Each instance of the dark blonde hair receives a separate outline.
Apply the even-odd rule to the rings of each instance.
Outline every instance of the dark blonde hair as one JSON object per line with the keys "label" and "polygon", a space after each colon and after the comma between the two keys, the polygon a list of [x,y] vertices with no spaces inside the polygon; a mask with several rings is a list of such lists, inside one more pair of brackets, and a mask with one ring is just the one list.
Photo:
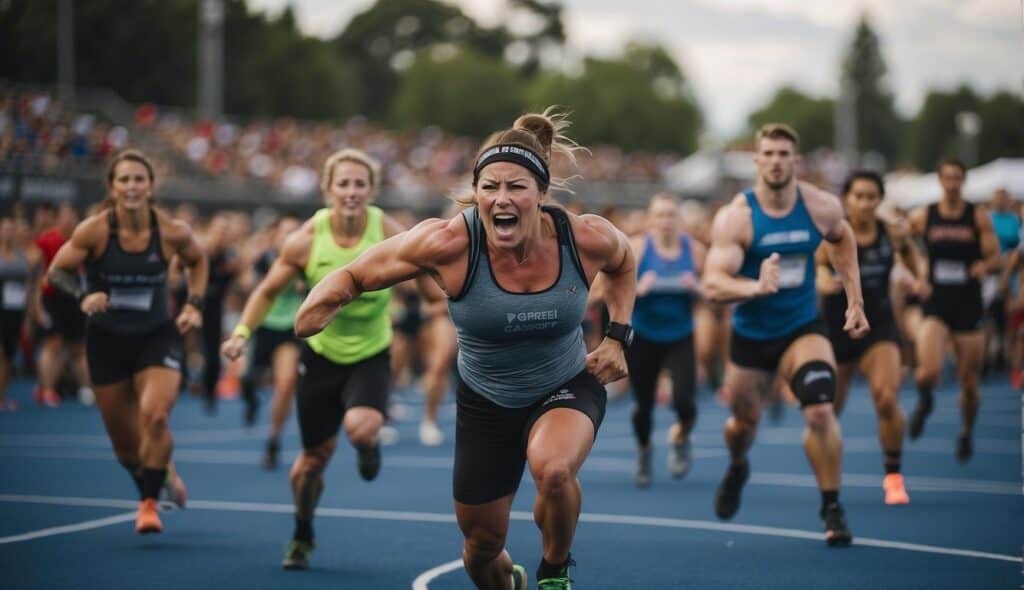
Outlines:
{"label": "dark blonde hair", "polygon": [[[109,160],[106,175],[106,182],[108,189],[112,187],[115,175],[117,165],[122,162],[126,161],[138,163],[144,166],[147,172],[151,185],[155,183],[155,175],[154,168],[151,162],[148,158],[142,151],[134,149],[126,149],[117,153]],[[107,209],[114,206],[115,202],[109,193],[100,204],[99,210]]]}
{"label": "dark blonde hair", "polygon": [[[576,164],[576,151],[587,150],[563,133],[571,124],[566,113],[558,112],[555,106],[549,106],[541,113],[529,113],[522,115],[515,120],[511,128],[492,133],[482,144],[474,160],[475,163],[485,151],[496,145],[516,145],[527,149],[538,155],[549,168],[554,154],[561,154],[574,168]],[[545,193],[550,188],[571,192],[569,185],[574,176],[562,177],[552,174],[548,183],[534,173],[540,192]],[[475,183],[472,192],[454,197],[456,202],[464,206],[475,206]]]}
{"label": "dark blonde hair", "polygon": [[796,149],[799,150],[800,141],[797,131],[790,126],[783,123],[768,123],[761,126],[755,134],[755,146],[758,145],[761,139],[774,139],[776,140],[783,139],[791,141]]}
{"label": "dark blonde hair", "polygon": [[333,179],[333,171],[337,164],[344,162],[353,162],[364,166],[369,172],[372,195],[376,195],[380,182],[381,168],[378,162],[364,151],[354,148],[343,148],[330,155],[324,163],[321,175],[321,189],[326,195]]}

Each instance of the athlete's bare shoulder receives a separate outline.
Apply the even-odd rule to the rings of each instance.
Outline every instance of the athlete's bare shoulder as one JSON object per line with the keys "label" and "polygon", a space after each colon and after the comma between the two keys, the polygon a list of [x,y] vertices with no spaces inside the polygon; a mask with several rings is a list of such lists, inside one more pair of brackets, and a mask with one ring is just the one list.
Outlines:
{"label": "athlete's bare shoulder", "polygon": [[155,209],[155,213],[160,233],[164,241],[176,250],[182,249],[188,245],[193,237],[192,228],[184,221],[176,219],[166,212],[159,209]]}
{"label": "athlete's bare shoulder", "polygon": [[805,206],[814,223],[824,236],[831,234],[844,218],[844,211],[839,197],[812,184],[801,181],[798,186],[804,200]]}
{"label": "athlete's bare shoulder", "polygon": [[304,268],[308,262],[311,253],[314,234],[314,221],[312,217],[303,223],[300,227],[288,235],[281,250],[280,259],[285,262],[300,269]]}
{"label": "athlete's bare shoulder", "polygon": [[404,234],[398,255],[403,259],[424,268],[434,268],[455,262],[468,251],[469,233],[463,215],[459,214],[449,219],[433,218],[422,221]]}
{"label": "athlete's bare shoulder", "polygon": [[719,245],[737,244],[747,246],[753,237],[752,212],[744,193],[737,193],[729,203],[720,208],[714,217],[712,224],[711,240],[712,246]]}

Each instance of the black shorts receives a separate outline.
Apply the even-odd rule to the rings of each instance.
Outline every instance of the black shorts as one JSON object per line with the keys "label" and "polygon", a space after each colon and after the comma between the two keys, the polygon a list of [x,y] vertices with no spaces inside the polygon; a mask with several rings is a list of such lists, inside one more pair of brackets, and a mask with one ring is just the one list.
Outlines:
{"label": "black shorts", "polygon": [[354,407],[368,407],[378,410],[382,415],[387,416],[388,391],[390,380],[390,353],[388,349],[366,359],[350,365],[337,364],[316,353],[305,342],[301,347],[299,374],[296,397],[297,413],[301,438],[305,449],[317,448],[337,434],[346,411]]}
{"label": "black shorts", "polygon": [[59,292],[51,294],[42,294],[42,300],[43,306],[50,320],[49,325],[42,326],[42,332],[44,336],[59,335],[68,341],[75,342],[81,341],[85,337],[86,317],[81,311],[79,302],[74,298]]}
{"label": "black shorts", "polygon": [[154,330],[137,334],[125,334],[110,331],[92,323],[87,326],[85,336],[85,344],[88,366],[92,383],[98,386],[108,385],[130,379],[145,368],[157,366],[181,371],[184,357],[182,339],[173,322],[166,322]]}
{"label": "black shorts", "polygon": [[826,317],[829,338],[833,347],[837,364],[843,364],[857,361],[875,344],[881,342],[891,342],[899,347],[901,340],[899,330],[890,311],[879,318],[873,318],[869,321],[871,330],[862,339],[856,340],[850,337],[843,329],[845,322],[845,316],[839,317],[832,315]]}
{"label": "black shorts", "polygon": [[733,331],[730,340],[730,361],[736,365],[744,368],[775,372],[785,352],[794,341],[807,334],[819,334],[826,337],[827,333],[824,321],[819,317],[778,338],[766,340],[759,340],[747,338]]}
{"label": "black shorts", "polygon": [[281,345],[290,343],[298,346],[300,341],[291,329],[277,330],[264,327],[259,327],[253,335],[253,347],[249,366],[249,370],[270,368],[272,364],[274,351]]}
{"label": "black shorts", "polygon": [[461,504],[479,505],[513,494],[518,488],[526,462],[528,437],[533,424],[547,411],[557,408],[570,408],[580,411],[590,419],[594,426],[595,437],[604,417],[606,402],[606,390],[592,374],[583,371],[563,385],[544,395],[531,405],[521,408],[508,408],[498,405],[472,390],[459,377],[457,385],[457,413],[453,491],[454,499]]}
{"label": "black shorts", "polygon": [[15,357],[17,350],[24,318],[24,310],[8,309],[0,310],[0,344],[2,347],[4,356],[9,360]]}
{"label": "black shorts", "polygon": [[951,332],[974,332],[982,329],[983,304],[981,298],[980,289],[963,292],[955,296],[951,294],[936,293],[924,303],[923,312],[925,317],[935,317],[944,322]]}

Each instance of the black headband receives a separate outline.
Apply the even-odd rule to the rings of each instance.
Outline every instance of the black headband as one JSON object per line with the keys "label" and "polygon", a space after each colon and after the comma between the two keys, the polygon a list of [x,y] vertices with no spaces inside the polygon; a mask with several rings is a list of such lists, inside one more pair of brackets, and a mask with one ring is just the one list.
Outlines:
{"label": "black headband", "polygon": [[550,183],[550,173],[547,165],[541,157],[530,149],[518,145],[508,144],[499,144],[485,150],[478,159],[473,172],[473,186],[477,183],[480,172],[486,166],[492,163],[501,161],[514,163],[523,166],[538,177],[545,186]]}

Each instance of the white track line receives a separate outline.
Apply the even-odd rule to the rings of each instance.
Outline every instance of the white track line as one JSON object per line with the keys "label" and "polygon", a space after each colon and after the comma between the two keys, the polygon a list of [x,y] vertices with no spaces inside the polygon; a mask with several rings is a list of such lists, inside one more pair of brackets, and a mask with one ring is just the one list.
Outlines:
{"label": "white track line", "polygon": [[94,529],[129,521],[134,520],[136,516],[136,511],[131,512],[100,519],[93,520],[71,525],[66,525],[48,528],[22,534],[4,537],[0,537],[0,545],[5,544],[14,543],[52,536]]}
{"label": "white track line", "polygon": [[[1022,492],[1021,484],[1014,482],[934,477],[907,475],[906,480],[910,492],[945,492],[1019,496]],[[179,464],[197,463],[201,464],[256,465],[262,453],[255,451],[179,448],[174,451],[174,459]],[[0,447],[0,456],[31,458],[113,461],[112,452],[92,449],[10,449]],[[749,482],[756,485],[768,485],[785,487],[814,488],[818,486],[813,475],[754,471]],[[385,455],[384,463],[387,468],[392,467],[451,470],[453,461],[450,457]],[[584,466],[584,472],[631,473],[635,470],[635,460],[591,455]],[[843,487],[868,488],[881,488],[881,477],[872,474],[844,473],[841,478]]]}
{"label": "white track line", "polygon": [[[823,532],[816,531],[672,518],[592,513],[583,513],[580,517],[580,522],[634,526],[688,529],[812,540],[818,542],[823,541]],[[412,522],[456,523],[454,514],[401,511],[333,508],[317,508],[316,516]],[[1022,563],[1022,558],[1017,556],[869,538],[859,537],[854,540],[854,544],[889,549],[897,549],[925,553],[986,559]],[[134,502],[119,499],[0,494],[0,502],[106,507],[120,507],[135,506]],[[283,504],[198,500],[190,500],[188,508],[201,510],[290,514],[294,512],[293,504]],[[510,519],[532,522],[534,518],[531,512],[513,511]],[[129,515],[121,515],[122,520]]]}
{"label": "white track line", "polygon": [[463,562],[460,558],[440,565],[430,569],[424,572],[415,578],[412,584],[412,590],[427,590],[430,582],[436,578],[447,573],[463,568]]}

